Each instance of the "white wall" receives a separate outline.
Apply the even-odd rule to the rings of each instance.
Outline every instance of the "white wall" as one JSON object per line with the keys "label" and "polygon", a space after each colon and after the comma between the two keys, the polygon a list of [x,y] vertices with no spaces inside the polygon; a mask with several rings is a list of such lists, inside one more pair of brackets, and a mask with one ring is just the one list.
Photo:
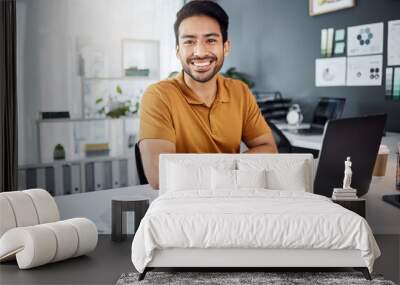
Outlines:
{"label": "white wall", "polygon": [[121,39],[147,39],[160,41],[160,72],[161,78],[165,78],[171,71],[179,69],[179,64],[174,55],[174,41],[173,24],[176,13],[182,5],[183,0],[56,0],[17,0],[17,40],[19,124],[19,164],[38,163],[38,153],[36,120],[40,111],[53,111],[68,110],[73,118],[82,117],[81,79],[78,73],[78,55],[77,50],[81,44],[89,45],[95,47],[105,54],[106,77],[122,77]]}

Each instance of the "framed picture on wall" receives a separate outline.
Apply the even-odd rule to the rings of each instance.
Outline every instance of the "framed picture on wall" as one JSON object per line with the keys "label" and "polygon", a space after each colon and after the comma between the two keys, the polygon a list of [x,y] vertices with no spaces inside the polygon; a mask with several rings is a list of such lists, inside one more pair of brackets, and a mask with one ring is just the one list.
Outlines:
{"label": "framed picture on wall", "polygon": [[356,3],[355,4],[356,0],[309,0],[309,12],[310,16],[320,15],[321,14],[332,12],[339,10],[355,7]]}

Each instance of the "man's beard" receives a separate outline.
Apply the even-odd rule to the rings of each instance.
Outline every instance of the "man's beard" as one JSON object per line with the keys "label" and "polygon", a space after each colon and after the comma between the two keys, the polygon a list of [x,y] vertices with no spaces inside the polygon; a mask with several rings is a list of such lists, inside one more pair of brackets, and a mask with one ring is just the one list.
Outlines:
{"label": "man's beard", "polygon": [[212,79],[221,69],[223,65],[224,61],[224,56],[222,56],[222,60],[220,64],[218,64],[218,59],[215,55],[211,58],[215,61],[215,66],[210,75],[204,78],[198,77],[200,76],[195,76],[191,71],[189,66],[190,66],[191,63],[190,62],[195,58],[189,58],[185,64],[183,62],[182,65],[183,69],[185,73],[191,77],[194,81],[201,83],[205,83]]}

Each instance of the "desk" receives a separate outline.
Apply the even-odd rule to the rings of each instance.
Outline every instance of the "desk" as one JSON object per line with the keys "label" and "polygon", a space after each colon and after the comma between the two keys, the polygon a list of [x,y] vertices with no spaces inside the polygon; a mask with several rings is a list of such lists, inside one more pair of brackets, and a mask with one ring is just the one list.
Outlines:
{"label": "desk", "polygon": [[[288,139],[292,145],[292,146],[297,147],[310,149],[317,150],[321,150],[322,145],[323,135],[305,135],[297,134],[287,131],[287,129],[295,129],[298,127],[294,127],[287,124],[278,123],[276,125],[284,134]],[[311,125],[307,124],[302,124],[297,128],[307,128]]]}
{"label": "desk", "polygon": [[[275,124],[284,134],[289,140],[292,146],[311,149],[316,150],[321,150],[323,138],[323,135],[304,135],[292,133],[287,131],[287,129],[295,129],[298,127],[289,126],[291,125],[280,123]],[[385,144],[389,149],[391,154],[395,155],[397,145],[400,141],[400,133],[388,132],[386,134],[382,139],[382,144]],[[306,128],[310,126],[309,124],[301,124],[298,128]]]}
{"label": "desk", "polygon": [[[368,193],[362,197],[366,199],[366,218],[372,229],[374,234],[400,234],[400,209],[387,203],[382,200],[382,195],[400,194],[400,191],[395,189],[396,162],[396,153],[397,143],[400,142],[400,133],[387,132],[386,135],[382,139],[382,144],[385,144],[389,148],[390,152],[387,164],[386,173],[385,177],[377,177],[373,176]],[[294,147],[307,148],[311,150],[320,150],[322,146],[323,135],[304,135],[296,134],[283,130],[290,127],[286,124],[279,124],[275,124],[285,135]],[[307,124],[302,124],[301,127],[307,127]]]}

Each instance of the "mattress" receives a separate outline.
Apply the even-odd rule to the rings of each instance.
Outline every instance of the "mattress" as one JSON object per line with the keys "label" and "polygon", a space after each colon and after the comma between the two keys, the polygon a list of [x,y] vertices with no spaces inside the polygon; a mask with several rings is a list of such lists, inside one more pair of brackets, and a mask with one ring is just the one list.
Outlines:
{"label": "mattress", "polygon": [[155,199],[142,221],[137,231],[132,244],[132,261],[136,269],[141,273],[153,258],[155,250],[175,248],[208,249],[228,248],[265,249],[307,249],[358,250],[371,273],[374,261],[380,255],[380,251],[372,234],[370,227],[364,218],[334,203],[326,197],[306,192],[258,189],[242,189],[238,191],[232,191],[228,190],[210,194],[193,190],[169,192]]}

